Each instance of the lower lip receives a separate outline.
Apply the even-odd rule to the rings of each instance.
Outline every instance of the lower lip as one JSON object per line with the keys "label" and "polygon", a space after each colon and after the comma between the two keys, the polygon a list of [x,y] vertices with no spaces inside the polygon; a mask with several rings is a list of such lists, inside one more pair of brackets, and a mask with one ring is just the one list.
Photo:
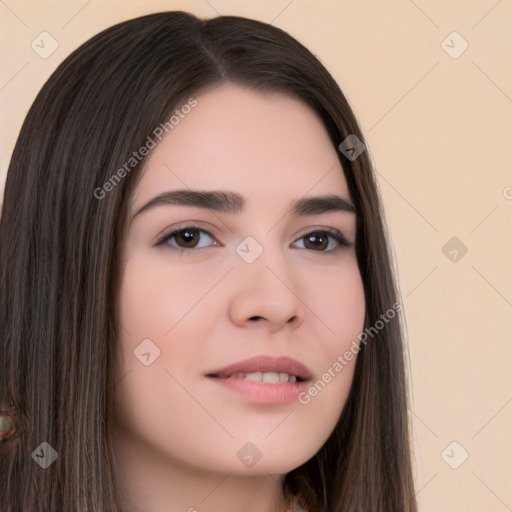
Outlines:
{"label": "lower lip", "polygon": [[246,379],[236,378],[232,377],[228,378],[217,378],[209,377],[209,379],[215,382],[222,387],[238,393],[253,402],[264,405],[286,405],[297,401],[299,394],[307,389],[308,383],[305,381],[293,383],[268,383],[251,381]]}

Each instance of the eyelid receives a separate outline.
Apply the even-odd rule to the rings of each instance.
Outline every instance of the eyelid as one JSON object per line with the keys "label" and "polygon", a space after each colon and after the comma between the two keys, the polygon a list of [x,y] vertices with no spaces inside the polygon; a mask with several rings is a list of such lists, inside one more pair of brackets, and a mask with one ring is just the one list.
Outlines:
{"label": "eyelid", "polygon": [[182,231],[187,228],[193,228],[201,231],[207,234],[218,241],[217,236],[214,232],[215,231],[205,227],[200,221],[189,221],[187,222],[182,222],[177,225],[165,230],[162,235],[157,236],[157,239],[155,243],[155,246],[159,245],[163,243],[172,235]]}

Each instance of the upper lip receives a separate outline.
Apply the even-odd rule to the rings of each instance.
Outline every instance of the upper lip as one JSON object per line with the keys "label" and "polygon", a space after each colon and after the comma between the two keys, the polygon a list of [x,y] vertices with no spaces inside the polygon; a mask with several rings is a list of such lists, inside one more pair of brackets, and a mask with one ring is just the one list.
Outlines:
{"label": "upper lip", "polygon": [[308,368],[299,361],[286,357],[259,356],[242,360],[207,373],[207,376],[214,377],[228,377],[236,373],[272,372],[282,373],[286,373],[291,376],[295,376],[303,380],[311,380],[312,374]]}

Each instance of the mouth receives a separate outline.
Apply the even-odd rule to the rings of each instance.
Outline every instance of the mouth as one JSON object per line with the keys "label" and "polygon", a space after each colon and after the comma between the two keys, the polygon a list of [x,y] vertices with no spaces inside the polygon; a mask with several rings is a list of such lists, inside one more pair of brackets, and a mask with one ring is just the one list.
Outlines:
{"label": "mouth", "polygon": [[286,357],[259,356],[234,363],[222,368],[209,373],[205,376],[213,378],[224,379],[230,378],[247,380],[255,382],[262,382],[270,384],[304,382],[312,379],[312,373],[305,365],[296,360]]}
{"label": "mouth", "polygon": [[304,390],[313,377],[312,373],[304,364],[287,357],[280,357],[260,356],[232,364],[220,369],[215,370],[206,374],[207,378],[226,389],[234,392],[253,402],[265,405],[282,405],[295,401],[299,393]]}
{"label": "mouth", "polygon": [[269,384],[289,383],[304,382],[307,380],[295,375],[290,375],[285,372],[275,372],[270,371],[266,372],[252,372],[248,373],[238,372],[225,376],[217,374],[208,374],[207,377],[222,379],[241,379],[254,382],[261,382]]}

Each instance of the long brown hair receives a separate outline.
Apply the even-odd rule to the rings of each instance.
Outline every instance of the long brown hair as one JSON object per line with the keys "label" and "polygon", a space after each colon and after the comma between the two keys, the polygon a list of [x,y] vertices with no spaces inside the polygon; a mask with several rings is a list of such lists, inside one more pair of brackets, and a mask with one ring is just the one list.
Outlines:
{"label": "long brown hair", "polygon": [[[222,83],[231,82],[262,91],[281,92],[299,99],[320,116],[336,148],[350,133],[365,141],[354,115],[338,84],[314,55],[284,31],[267,24],[231,15],[204,20],[184,12],[161,12],[120,23],[94,36],[64,60],[43,86],[24,121],[8,169],[0,231],[0,410],[16,408],[16,434],[0,443],[0,509],[5,512],[61,511],[104,512],[127,510],[116,484],[112,446],[112,417],[115,387],[121,377],[114,358],[119,327],[116,308],[120,281],[120,251],[131,194],[146,158],[137,163],[102,199],[95,192],[123,167],[136,149],[143,146],[156,127],[166,122],[173,111],[188,99]],[[314,458],[285,476],[284,493],[301,493],[309,510],[317,512],[416,512],[411,462],[401,321],[396,316],[360,347],[349,397],[333,433]],[[338,154],[357,214],[356,252],[366,299],[366,326],[373,326],[398,298],[382,209],[370,156],[367,150],[354,160]],[[31,455],[45,441],[59,454],[49,467],[43,470]]]}

